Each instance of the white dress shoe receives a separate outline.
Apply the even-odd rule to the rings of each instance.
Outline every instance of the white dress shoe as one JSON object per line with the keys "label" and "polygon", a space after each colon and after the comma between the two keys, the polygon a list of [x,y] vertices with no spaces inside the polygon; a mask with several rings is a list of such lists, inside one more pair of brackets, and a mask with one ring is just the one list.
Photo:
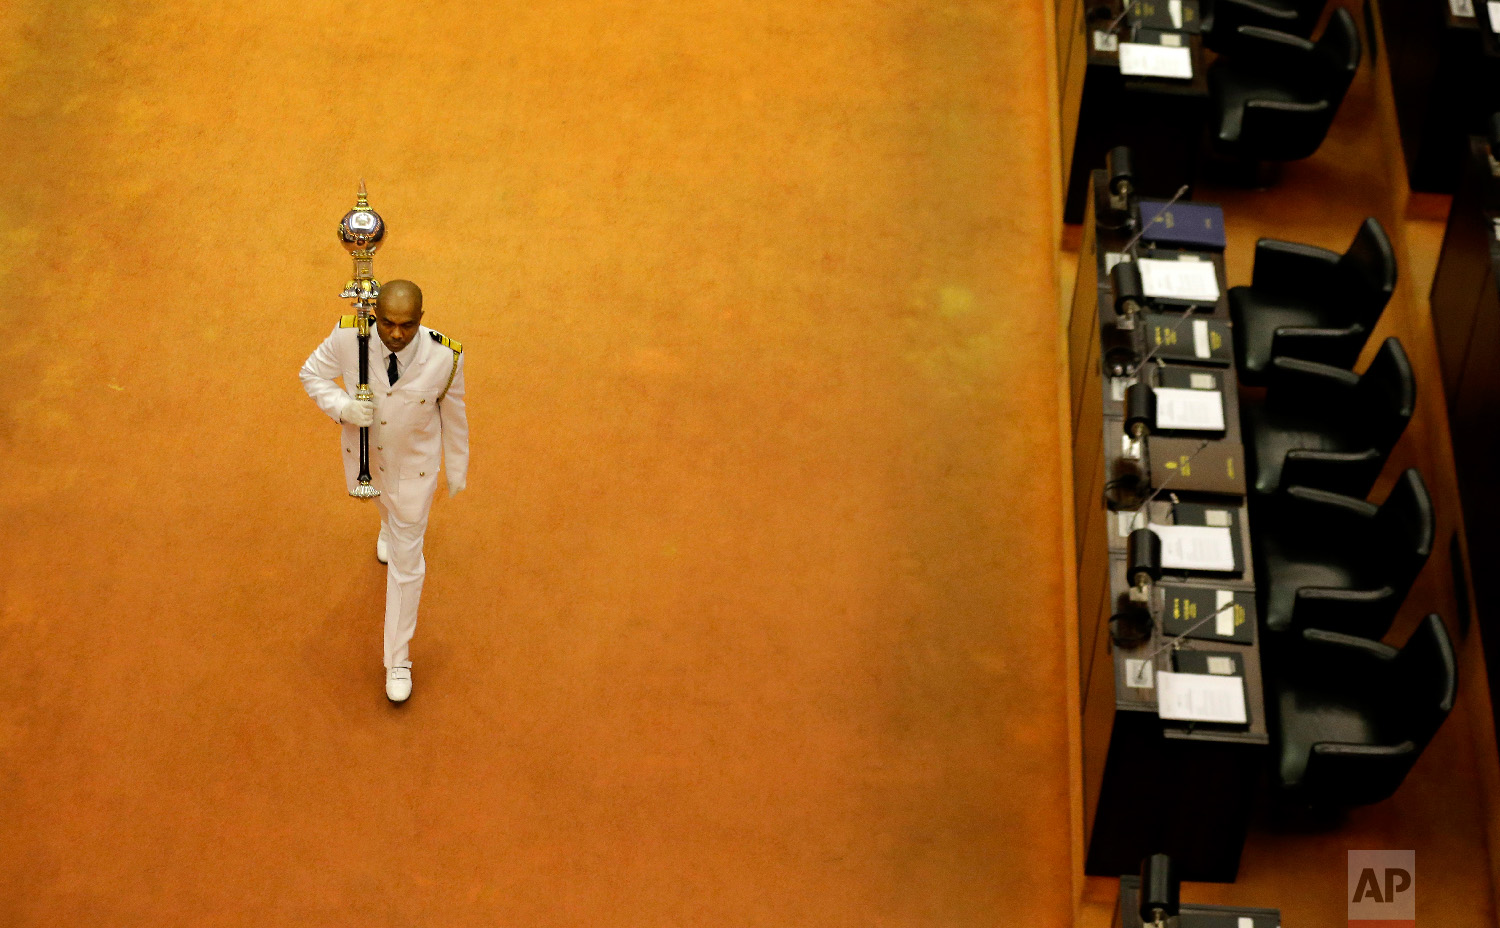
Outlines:
{"label": "white dress shoe", "polygon": [[410,667],[392,667],[387,670],[386,693],[389,700],[398,703],[403,702],[409,698],[412,690],[412,677]]}
{"label": "white dress shoe", "polygon": [[388,564],[389,560],[389,552],[388,543],[385,534],[382,532],[377,539],[376,552],[377,560],[383,564]]}

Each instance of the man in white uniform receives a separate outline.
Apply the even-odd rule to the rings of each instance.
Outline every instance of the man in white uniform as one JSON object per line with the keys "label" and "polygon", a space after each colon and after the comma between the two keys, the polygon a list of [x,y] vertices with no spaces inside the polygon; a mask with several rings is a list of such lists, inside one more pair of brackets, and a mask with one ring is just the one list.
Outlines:
{"label": "man in white uniform", "polygon": [[398,279],[382,286],[375,309],[377,339],[369,340],[369,381],[375,401],[359,401],[353,397],[358,381],[358,342],[354,316],[346,316],[303,365],[299,376],[307,393],[325,413],[343,425],[342,444],[348,489],[356,486],[359,467],[359,427],[369,426],[370,479],[379,492],[381,524],[376,557],[388,566],[384,641],[387,697],[394,702],[406,701],[412,689],[409,643],[413,637],[424,576],[423,538],[436,488],[440,464],[445,464],[450,498],[465,487],[468,458],[468,438],[461,345],[422,325],[422,294],[414,283]]}

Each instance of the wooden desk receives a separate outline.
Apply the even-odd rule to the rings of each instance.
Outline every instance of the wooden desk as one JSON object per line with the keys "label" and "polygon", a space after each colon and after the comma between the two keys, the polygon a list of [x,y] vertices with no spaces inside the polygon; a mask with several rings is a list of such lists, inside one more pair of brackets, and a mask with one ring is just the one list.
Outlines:
{"label": "wooden desk", "polygon": [[[1487,141],[1471,137],[1458,190],[1455,194],[1431,292],[1431,307],[1447,405],[1467,541],[1475,599],[1473,613],[1481,627],[1492,700],[1500,696],[1500,574],[1493,566],[1500,563],[1500,534],[1495,529],[1500,516],[1500,284],[1496,284],[1500,271],[1500,180],[1491,174]],[[1467,616],[1460,617],[1460,628],[1465,627]]]}
{"label": "wooden desk", "polygon": [[[1156,687],[1129,686],[1126,661],[1149,661],[1154,673],[1173,669],[1174,650],[1163,650],[1163,584],[1202,590],[1254,591],[1248,517],[1244,498],[1172,491],[1169,486],[1149,506],[1156,521],[1165,521],[1176,497],[1181,503],[1208,502],[1237,514],[1235,531],[1242,569],[1225,574],[1165,573],[1152,591],[1150,639],[1133,647],[1114,646],[1108,621],[1129,602],[1125,539],[1120,529],[1122,512],[1106,499],[1106,481],[1122,466],[1124,417],[1118,386],[1103,374],[1103,338],[1115,330],[1114,298],[1105,268],[1108,255],[1121,251],[1135,230],[1097,228],[1090,181],[1077,285],[1069,322],[1070,370],[1082,701],[1085,826],[1089,840],[1086,874],[1110,876],[1133,872],[1148,853],[1165,852],[1177,859],[1184,880],[1234,881],[1253,797],[1268,741],[1258,641],[1253,611],[1235,617],[1250,626],[1248,644],[1186,638],[1181,651],[1206,649],[1234,655],[1244,670],[1248,725],[1226,726],[1164,721],[1157,714]],[[1224,377],[1225,441],[1240,442],[1235,374],[1232,364],[1216,369]],[[1193,317],[1229,322],[1222,254],[1200,253],[1215,266],[1221,296],[1210,312],[1198,310]],[[1168,257],[1171,252],[1135,245],[1134,257]],[[1156,362],[1149,362],[1140,373],[1151,377]]]}
{"label": "wooden desk", "polygon": [[1468,135],[1485,132],[1485,122],[1500,100],[1491,88],[1496,77],[1495,59],[1486,54],[1472,0],[1381,0],[1379,5],[1381,30],[1388,59],[1400,136],[1411,190],[1452,194],[1457,187],[1467,153]]}
{"label": "wooden desk", "polygon": [[[1193,182],[1203,138],[1208,96],[1204,47],[1195,22],[1175,33],[1190,50],[1193,80],[1129,77],[1120,74],[1118,50],[1094,35],[1120,15],[1119,1],[1073,0],[1059,20],[1061,163],[1062,176],[1067,179],[1064,194],[1064,221],[1073,225],[1082,221],[1089,173],[1103,166],[1106,151],[1117,145],[1129,145],[1136,154],[1138,189],[1147,196],[1170,197],[1181,184]],[[1155,34],[1127,19],[1114,31],[1118,40],[1131,41]]]}

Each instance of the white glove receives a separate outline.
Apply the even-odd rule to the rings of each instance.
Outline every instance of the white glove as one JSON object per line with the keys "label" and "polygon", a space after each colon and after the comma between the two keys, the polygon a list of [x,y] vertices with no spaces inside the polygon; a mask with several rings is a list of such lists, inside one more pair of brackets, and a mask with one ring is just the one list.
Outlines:
{"label": "white glove", "polygon": [[372,401],[349,398],[345,403],[340,413],[340,421],[344,423],[353,424],[360,427],[368,427],[374,422],[375,405]]}

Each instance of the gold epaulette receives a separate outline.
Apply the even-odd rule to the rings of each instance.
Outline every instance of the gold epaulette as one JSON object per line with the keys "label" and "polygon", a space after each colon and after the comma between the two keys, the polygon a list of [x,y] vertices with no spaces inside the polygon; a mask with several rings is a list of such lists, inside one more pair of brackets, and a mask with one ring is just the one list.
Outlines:
{"label": "gold epaulette", "polygon": [[462,352],[463,348],[460,342],[451,339],[439,332],[430,329],[430,334],[433,340],[452,350],[457,354]]}
{"label": "gold epaulette", "polygon": [[357,324],[357,319],[356,315],[351,314],[341,316],[339,322],[339,328],[354,328]]}
{"label": "gold epaulette", "polygon": [[462,350],[462,344],[434,330],[429,330],[432,339],[453,351],[453,362],[447,382],[437,399],[437,403],[441,403],[451,387],[456,375]]}

